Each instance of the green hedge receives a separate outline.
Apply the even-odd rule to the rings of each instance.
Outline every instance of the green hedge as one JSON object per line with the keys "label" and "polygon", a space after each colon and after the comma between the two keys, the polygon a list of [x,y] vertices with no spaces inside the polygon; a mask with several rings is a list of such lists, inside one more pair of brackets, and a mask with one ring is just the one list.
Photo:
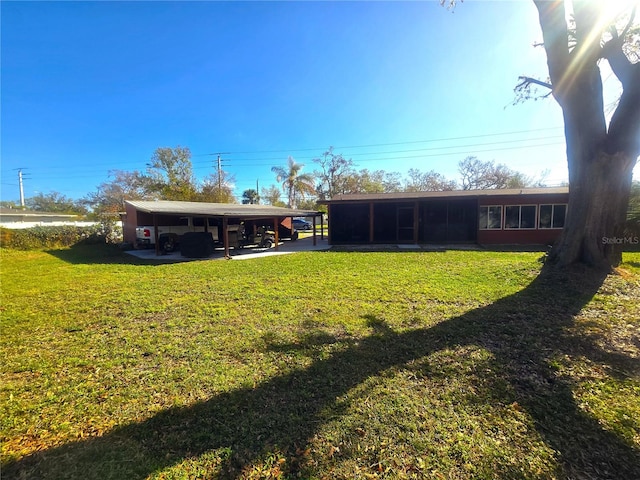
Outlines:
{"label": "green hedge", "polygon": [[100,224],[88,227],[62,226],[41,226],[25,229],[14,229],[0,228],[0,245],[5,248],[11,248],[25,250],[58,247],[68,247],[79,244],[96,244],[115,243],[120,240],[118,230],[113,225]]}

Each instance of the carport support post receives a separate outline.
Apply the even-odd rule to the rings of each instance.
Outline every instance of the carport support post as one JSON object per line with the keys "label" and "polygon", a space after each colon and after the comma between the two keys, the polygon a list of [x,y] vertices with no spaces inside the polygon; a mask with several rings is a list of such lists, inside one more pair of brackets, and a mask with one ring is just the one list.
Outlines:
{"label": "carport support post", "polygon": [[225,258],[229,259],[230,257],[229,241],[228,228],[228,221],[227,217],[223,217],[222,221],[223,225],[222,224],[223,230],[223,238],[224,252]]}
{"label": "carport support post", "polygon": [[[327,240],[329,244],[332,244],[332,235],[331,226],[329,223],[331,216],[331,206],[330,202],[327,206]],[[324,231],[324,219],[321,223]]]}
{"label": "carport support post", "polygon": [[374,241],[374,204],[372,201],[369,205],[369,243],[373,243]]}
{"label": "carport support post", "polygon": [[414,204],[414,211],[413,226],[414,236],[413,241],[417,246],[419,239],[419,203],[416,201]]}
{"label": "carport support post", "polygon": [[279,240],[279,229],[280,221],[278,217],[274,217],[273,222],[274,220],[274,232],[275,250],[277,251],[279,247],[278,248]]}
{"label": "carport support post", "polygon": [[317,243],[316,238],[316,218],[317,218],[314,214],[313,219],[313,244],[315,247]]}
{"label": "carport support post", "polygon": [[155,246],[155,253],[157,257],[161,254],[160,252],[159,240],[158,223],[157,216],[154,212],[153,217],[154,236]]}

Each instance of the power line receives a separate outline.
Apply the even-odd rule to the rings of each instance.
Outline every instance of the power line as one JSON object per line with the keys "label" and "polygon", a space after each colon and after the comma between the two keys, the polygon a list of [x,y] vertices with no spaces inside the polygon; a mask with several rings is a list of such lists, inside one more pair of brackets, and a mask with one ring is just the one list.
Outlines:
{"label": "power line", "polygon": [[[367,144],[347,146],[334,146],[334,149],[363,148],[384,146],[405,145],[437,142],[489,137],[496,136],[519,134],[560,129],[564,127],[547,127],[545,128],[496,133],[466,136],[441,138],[399,142],[371,144]],[[267,153],[286,153],[308,151],[322,151],[328,147],[324,147],[297,149],[269,150],[242,151],[230,152],[230,154],[244,154]],[[216,155],[207,152],[207,154],[192,155],[195,156]]]}
{"label": "power line", "polygon": [[[564,138],[558,134],[557,136],[541,136],[530,138],[525,138],[453,145],[434,146],[423,148],[360,152],[349,153],[343,156],[374,157],[359,160],[358,164],[366,164],[372,162],[402,160],[457,155],[464,155],[527,148],[535,148],[553,145],[559,145],[563,142],[545,143],[532,145],[527,142]],[[526,133],[556,130],[561,127],[550,127],[539,129],[514,131],[477,135],[387,143],[355,145],[344,147],[334,147],[334,149],[356,149],[370,147],[392,146],[455,141],[478,138],[485,138],[514,135]],[[234,158],[233,155],[248,154],[257,154],[275,152],[318,151],[322,149],[310,149],[262,150],[239,152],[221,152],[193,155],[192,157],[231,155],[231,161],[239,167],[262,167],[267,166],[274,161],[281,161],[281,157],[256,157]],[[70,175],[66,172],[60,175],[52,174],[46,176],[47,179],[93,178],[107,173],[103,170],[95,170],[96,164],[90,170],[75,169],[76,175]],[[38,170],[32,179],[40,179],[43,172],[67,167],[48,166]],[[133,165],[132,161],[118,166],[111,164],[103,164],[109,171],[116,170],[125,165]],[[191,163],[195,169],[201,169],[205,163],[210,165],[209,161],[203,162],[196,161]],[[417,153],[419,152],[438,152],[436,153],[424,153],[416,155],[398,155],[405,153]],[[221,158],[220,162],[219,175],[225,160]],[[520,145],[497,148],[502,145],[518,144]],[[477,147],[496,147],[487,149],[477,149]],[[473,148],[473,152],[459,150]],[[310,157],[302,160],[314,160]],[[444,152],[453,149],[457,151]]]}
{"label": "power line", "polygon": [[[87,161],[87,163],[91,163],[91,167],[106,167],[110,170],[120,170],[120,168],[114,167],[109,169],[114,163],[109,163],[97,164]],[[47,166],[46,169],[55,169],[53,170],[67,169],[69,168],[67,164],[59,165],[59,166],[55,165]],[[133,162],[128,162],[119,165],[139,165],[143,162],[135,162],[131,161]],[[15,170],[17,169],[12,169]]]}
{"label": "power line", "polygon": [[[411,153],[432,151],[465,148],[508,144],[541,140],[556,139],[565,138],[560,135],[558,136],[551,136],[512,140],[485,143],[481,143],[461,145],[453,145],[438,147],[432,147],[420,149],[386,151],[378,152],[365,152],[349,154],[348,156],[373,156],[387,154]],[[282,160],[278,157],[264,157],[262,158],[234,158],[235,162],[252,161],[262,161],[269,162],[275,160]],[[481,152],[496,150],[503,150],[511,148],[517,149],[522,148],[534,147],[539,145],[522,145],[522,146],[503,148],[498,148],[486,150],[481,150]],[[414,158],[412,157],[393,157],[396,158]],[[555,142],[553,144],[560,144],[563,142]],[[370,162],[378,159],[369,159]],[[435,156],[433,155],[425,155],[428,156]],[[448,155],[444,153],[441,155]],[[552,145],[550,144],[543,144],[546,145]]]}
{"label": "power line", "polygon": [[[391,156],[365,159],[360,161],[362,163],[366,163],[382,161],[387,161],[411,159],[428,158],[449,156],[456,155],[468,155],[470,151],[456,151],[454,152],[446,152],[415,155],[399,156]],[[514,150],[518,150],[526,148],[534,148],[548,146],[561,145],[563,142],[551,142],[532,145],[524,145],[498,148],[494,148],[479,150],[474,150],[473,154],[499,151]],[[251,166],[256,167],[266,166],[269,163],[250,163],[248,164],[243,164],[242,167],[247,167]]]}
{"label": "power line", "polygon": [[[361,163],[367,163],[372,161],[401,159],[452,155],[465,155],[471,153],[481,153],[511,149],[532,148],[551,145],[551,143],[532,145],[527,142],[564,138],[561,136],[542,136],[538,137],[498,141],[492,142],[472,143],[460,145],[448,145],[437,147],[429,147],[421,149],[393,150],[378,152],[373,151],[365,152],[357,152],[346,156],[366,156],[377,157],[360,160]],[[233,163],[241,167],[258,166],[265,166],[274,161],[282,160],[280,157],[247,157],[245,158],[232,158]],[[88,178],[96,175],[105,174],[104,170],[96,170],[92,168],[85,171],[77,167],[74,171],[80,175],[70,175],[66,173],[59,175],[53,174],[47,175],[47,178]],[[461,149],[474,148],[474,152],[465,151],[445,152],[440,153],[409,156],[401,156],[396,154],[404,153],[425,152],[436,152],[442,150]],[[489,147],[513,144],[522,142],[522,145],[510,147],[483,149],[478,151],[477,147]],[[209,161],[201,162],[191,162],[195,169],[201,168],[205,165],[210,165]],[[38,171],[36,175],[48,171],[58,167],[46,167]],[[490,134],[482,137],[500,135],[502,134]],[[209,156],[219,154],[205,154]],[[378,157],[381,155],[387,155],[384,157]],[[560,141],[554,144],[561,144]],[[230,152],[220,152],[226,154]],[[311,158],[305,160],[313,160]]]}
{"label": "power line", "polygon": [[[429,153],[414,155],[395,155],[375,158],[361,159],[357,165],[365,164],[374,162],[403,160],[425,158],[433,158],[460,155],[465,155],[498,151],[502,151],[526,149],[557,145],[561,145],[563,142],[548,142],[534,145],[528,144],[498,148],[481,149],[477,149],[472,152],[465,150],[450,152]],[[269,165],[273,159],[265,158],[259,158],[257,159],[233,159],[234,163],[239,162],[264,162],[262,163],[242,163],[241,168],[252,167],[264,167]],[[46,179],[58,179],[60,178],[69,179],[93,178],[104,172],[100,172],[92,173],[89,172],[76,175],[47,175]],[[436,147],[435,149],[411,150],[405,152],[440,150]],[[202,164],[197,164],[196,169],[208,168]],[[502,142],[493,142],[484,145],[500,145]],[[467,146],[451,146],[446,148],[464,148]],[[542,140],[556,137],[542,137],[534,140]],[[46,178],[36,175],[30,178],[35,179]],[[378,155],[385,153],[395,153],[397,152],[379,152]],[[523,139],[522,143],[533,139]],[[368,153],[372,156],[376,153]],[[402,150],[397,153],[404,153]]]}

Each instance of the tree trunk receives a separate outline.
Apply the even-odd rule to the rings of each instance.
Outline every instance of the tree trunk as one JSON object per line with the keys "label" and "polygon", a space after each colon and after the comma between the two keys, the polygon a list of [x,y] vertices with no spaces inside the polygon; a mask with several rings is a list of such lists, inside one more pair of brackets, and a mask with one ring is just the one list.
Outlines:
{"label": "tree trunk", "polygon": [[622,154],[610,155],[601,151],[595,152],[590,161],[583,164],[577,173],[573,175],[570,184],[569,205],[565,226],[560,238],[552,250],[549,258],[550,266],[564,267],[574,263],[584,263],[601,270],[607,270],[618,265],[622,259],[622,250],[625,244],[624,227],[632,180],[632,161]]}
{"label": "tree trunk", "polygon": [[[609,270],[621,262],[624,243],[624,228],[634,167],[640,152],[640,64],[632,65],[621,52],[622,42],[604,50],[600,44],[599,2],[574,1],[575,35],[575,46],[571,46],[563,1],[534,0],[539,13],[553,95],[562,108],[565,126],[570,192],[565,227],[549,258],[549,265],[563,267],[573,263],[583,263],[599,269]],[[614,72],[623,84],[623,94],[608,128],[604,113],[602,80],[597,61],[604,57],[610,59]]]}

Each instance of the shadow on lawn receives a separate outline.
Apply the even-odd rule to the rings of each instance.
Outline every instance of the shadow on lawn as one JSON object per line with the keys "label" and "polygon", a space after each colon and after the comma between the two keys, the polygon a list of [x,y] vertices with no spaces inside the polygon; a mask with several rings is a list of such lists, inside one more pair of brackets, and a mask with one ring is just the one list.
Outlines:
{"label": "shadow on lawn", "polygon": [[[245,468],[279,450],[289,459],[305,448],[329,415],[339,415],[336,398],[386,369],[406,363],[442,349],[474,344],[490,350],[510,385],[516,401],[531,417],[538,432],[547,444],[557,452],[562,471],[558,475],[573,478],[640,478],[640,453],[616,435],[603,429],[595,419],[585,414],[575,403],[570,382],[555,375],[547,357],[552,352],[586,356],[625,375],[637,368],[629,358],[605,352],[583,337],[573,337],[566,333],[575,316],[597,291],[604,279],[543,273],[521,292],[431,327],[398,334],[376,317],[367,317],[374,333],[326,359],[317,360],[308,368],[275,378],[256,387],[221,394],[191,407],[170,409],[140,423],[119,427],[101,437],[79,441],[33,454],[7,466],[2,478],[123,478],[144,478],[153,472],[213,449],[227,449],[228,455],[221,468],[220,478],[237,478]],[[304,467],[292,460],[283,466],[287,473],[305,475]],[[329,336],[311,335],[307,340],[312,343],[332,342]],[[273,348],[295,348],[281,345]]]}
{"label": "shadow on lawn", "polygon": [[126,253],[116,245],[110,245],[100,243],[90,244],[92,243],[84,244],[81,243],[67,248],[61,248],[46,250],[47,253],[65,262],[72,264],[113,264],[153,266],[171,263],[179,263],[184,261],[184,259],[173,259],[160,257],[160,260],[154,259],[142,259]]}

